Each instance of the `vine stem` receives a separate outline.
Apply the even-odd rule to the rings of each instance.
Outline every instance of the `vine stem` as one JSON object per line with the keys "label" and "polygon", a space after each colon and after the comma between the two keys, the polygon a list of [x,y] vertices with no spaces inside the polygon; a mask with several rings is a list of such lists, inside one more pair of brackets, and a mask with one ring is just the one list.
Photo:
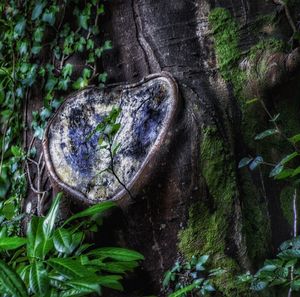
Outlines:
{"label": "vine stem", "polygon": [[128,194],[131,199],[134,199],[133,196],[130,191],[125,184],[125,183],[122,182],[119,177],[116,173],[114,169],[114,159],[112,147],[112,140],[110,136],[108,135],[107,134],[109,145],[110,162],[110,170],[113,175],[117,180],[119,183],[125,190]]}
{"label": "vine stem", "polygon": [[[293,238],[296,238],[297,236],[297,220],[298,222],[297,213],[297,190],[295,187],[293,198],[293,232]],[[292,266],[291,269],[291,283],[293,282],[294,276],[294,266]],[[289,288],[288,297],[290,297],[292,296],[292,289],[291,287]]]}
{"label": "vine stem", "polygon": [[272,122],[274,126],[274,127],[280,136],[288,142],[293,148],[296,152],[300,153],[300,152],[297,146],[289,139],[278,125],[273,119],[273,117],[267,108],[263,100],[259,100],[260,103],[265,111]]}

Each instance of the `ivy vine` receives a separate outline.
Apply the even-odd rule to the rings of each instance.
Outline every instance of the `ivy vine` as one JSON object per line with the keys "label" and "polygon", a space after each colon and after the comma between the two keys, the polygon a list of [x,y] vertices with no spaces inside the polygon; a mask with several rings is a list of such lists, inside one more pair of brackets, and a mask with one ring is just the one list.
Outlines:
{"label": "ivy vine", "polygon": [[[21,217],[21,202],[25,195],[27,187],[26,174],[28,178],[30,188],[38,197],[38,215],[42,213],[43,201],[47,194],[48,190],[43,189],[40,182],[45,166],[42,155],[36,158],[36,145],[42,138],[44,129],[49,118],[62,102],[63,96],[73,90],[81,89],[92,83],[102,86],[107,78],[107,74],[98,71],[98,65],[105,50],[111,49],[111,41],[98,41],[100,17],[105,13],[104,1],[95,0],[89,1],[70,1],[66,0],[36,1],[22,1],[12,0],[0,2],[0,99],[1,111],[0,116],[1,126],[0,145],[1,149],[0,162],[0,224],[12,224]],[[32,98],[37,92],[43,101],[43,108],[32,113],[31,127],[27,127],[28,107]],[[80,59],[81,69],[72,62],[75,57]],[[31,172],[33,167],[38,176],[34,179]],[[32,136],[28,132],[29,128],[33,130]]]}

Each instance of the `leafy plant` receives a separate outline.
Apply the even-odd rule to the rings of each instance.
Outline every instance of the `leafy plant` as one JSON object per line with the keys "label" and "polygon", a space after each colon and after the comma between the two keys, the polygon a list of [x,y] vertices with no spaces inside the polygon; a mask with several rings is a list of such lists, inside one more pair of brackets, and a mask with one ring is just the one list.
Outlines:
{"label": "leafy plant", "polygon": [[255,136],[254,140],[263,140],[266,138],[276,136],[285,142],[292,150],[286,155],[285,155],[276,163],[265,162],[261,156],[252,157],[252,156],[243,158],[239,163],[239,168],[246,167],[252,170],[261,165],[266,165],[271,167],[269,177],[279,180],[283,180],[294,188],[294,191],[291,208],[293,212],[293,239],[285,242],[280,247],[280,252],[274,260],[267,260],[264,265],[256,274],[252,275],[249,272],[239,277],[240,282],[250,283],[250,288],[257,292],[273,286],[288,287],[288,296],[291,296],[292,292],[300,290],[300,268],[299,264],[300,252],[300,240],[297,234],[297,191],[300,181],[299,176],[300,172],[299,161],[300,151],[297,145],[300,140],[300,133],[292,136],[287,136],[284,131],[279,125],[280,114],[272,116],[262,99],[255,99],[252,103],[259,102],[268,116],[269,120],[273,127],[262,132]]}
{"label": "leafy plant", "polygon": [[204,255],[198,258],[193,256],[191,261],[187,261],[182,263],[178,260],[173,267],[165,273],[163,282],[163,286],[167,292],[169,297],[173,297],[188,296],[188,292],[192,296],[209,296],[215,289],[212,282],[212,278],[224,273],[224,270],[219,268],[215,269],[207,270],[206,265],[209,258],[208,255]]}
{"label": "leafy plant", "polygon": [[291,288],[292,291],[300,291],[300,237],[298,236],[281,244],[279,249],[280,251],[277,255],[275,259],[270,260],[266,260],[262,268],[259,269],[256,274],[252,275],[249,272],[239,277],[239,282],[249,283],[252,290],[257,291],[261,291],[269,287],[280,287]]}
{"label": "leafy plant", "polygon": [[128,195],[132,198],[132,195],[126,185],[120,178],[117,174],[115,170],[115,157],[121,145],[120,143],[115,143],[115,136],[119,131],[122,125],[117,121],[121,113],[121,107],[113,107],[112,109],[106,117],[103,118],[89,134],[86,139],[86,141],[90,140],[93,135],[97,134],[98,140],[99,150],[104,150],[108,153],[110,160],[109,166],[100,172],[98,173],[101,174],[104,172],[110,172],[116,179],[121,186],[127,191]]}
{"label": "leafy plant", "polygon": [[[41,176],[36,177],[36,186],[31,178],[31,166],[36,166],[36,172],[42,172],[43,162],[36,161],[31,153],[35,146],[35,142],[41,139],[47,122],[52,113],[59,107],[64,95],[72,90],[84,87],[91,83],[98,83],[102,87],[107,77],[107,73],[99,73],[96,66],[105,51],[111,49],[111,42],[107,40],[103,41],[95,40],[99,30],[99,18],[105,11],[103,3],[96,1],[91,1],[83,4],[79,1],[60,1],[56,0],[22,1],[11,0],[0,3],[0,106],[1,110],[0,117],[1,126],[0,145],[0,222],[13,219],[16,233],[18,229],[18,218],[20,214],[20,202],[25,195],[27,186],[23,164],[24,162],[29,186],[33,192],[44,197],[47,191],[39,188]],[[22,109],[27,107],[30,103],[33,87],[38,88],[40,96],[43,100],[43,107],[39,110],[33,112],[31,126],[34,132],[32,140],[28,139],[23,144],[21,134],[25,127],[22,121]],[[69,59],[75,56],[82,58],[83,68],[81,72],[75,72]],[[21,158],[12,151],[12,147],[18,148],[26,158]],[[65,11],[73,11],[74,19],[70,20]],[[42,204],[43,200],[40,196],[37,203]],[[43,209],[39,204],[38,210]],[[39,215],[43,214],[39,210]]]}
{"label": "leafy plant", "polygon": [[[93,244],[84,243],[85,231],[95,231],[96,217],[100,215],[105,211],[115,206],[114,202],[105,202],[91,207],[70,217],[63,225],[57,227],[57,220],[59,209],[61,194],[58,194],[53,203],[46,217],[32,217],[29,223],[26,238],[8,235],[4,226],[1,230],[0,247],[4,260],[0,260],[0,291],[7,296],[59,296],[63,297],[70,296],[85,296],[91,293],[101,295],[103,287],[121,291],[123,288],[120,282],[126,272],[131,271],[138,266],[138,262],[144,258],[139,252],[115,247],[105,247],[95,248]],[[85,218],[84,222],[79,220]]]}

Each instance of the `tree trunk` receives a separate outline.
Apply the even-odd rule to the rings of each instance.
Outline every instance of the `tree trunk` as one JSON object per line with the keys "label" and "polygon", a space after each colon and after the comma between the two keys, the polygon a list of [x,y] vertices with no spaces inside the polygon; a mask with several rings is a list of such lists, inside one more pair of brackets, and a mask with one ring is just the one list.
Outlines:
{"label": "tree trunk", "polygon": [[[280,78],[266,70],[260,75],[250,75],[252,65],[242,72],[248,75],[240,87],[232,76],[226,77],[227,65],[231,73],[240,67],[240,63],[248,57],[250,49],[260,41],[272,37],[288,42],[292,34],[290,26],[283,11],[271,1],[254,1],[174,0],[170,2],[159,0],[116,0],[110,2],[101,35],[112,41],[113,49],[105,55],[102,66],[108,73],[109,83],[136,82],[150,74],[168,71],[177,81],[183,103],[175,125],[170,130],[171,145],[167,148],[159,168],[149,184],[134,202],[110,215],[98,240],[102,244],[118,244],[138,250],[146,257],[137,277],[127,282],[127,293],[119,296],[165,295],[161,289],[163,275],[178,259],[207,254],[211,255],[212,266],[225,268],[227,272],[219,281],[217,287],[223,296],[253,296],[247,290],[237,288],[234,281],[235,276],[247,270],[255,271],[265,258],[274,254],[280,242],[290,237],[292,229],[289,217],[293,207],[288,202],[290,189],[282,183],[272,181],[268,176],[268,168],[262,167],[252,171],[237,168],[242,157],[260,155],[273,164],[289,148],[283,147],[277,148],[278,141],[255,142],[254,136],[271,125],[263,109],[256,105],[246,107],[246,100],[259,96],[264,99],[271,114],[281,113],[281,122],[289,131],[300,132],[299,110],[299,88],[296,89],[297,69],[292,69],[293,76],[285,75],[290,70],[286,68]],[[236,66],[230,64],[220,65],[222,49],[217,50],[217,42],[209,17],[215,6],[229,10],[233,22],[238,23],[237,38],[239,57],[232,57]],[[262,17],[273,15],[280,21],[275,24]],[[273,82],[263,87],[259,80]],[[268,48],[261,52],[261,57],[273,49]],[[261,61],[258,57],[255,63],[256,67]],[[300,16],[293,10],[294,18]]]}

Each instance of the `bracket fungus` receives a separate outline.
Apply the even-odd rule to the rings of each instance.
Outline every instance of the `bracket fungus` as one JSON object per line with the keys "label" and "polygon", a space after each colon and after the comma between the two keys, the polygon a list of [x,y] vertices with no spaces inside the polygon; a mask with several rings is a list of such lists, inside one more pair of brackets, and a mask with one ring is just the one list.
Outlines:
{"label": "bracket fungus", "polygon": [[[102,89],[90,87],[69,96],[60,107],[49,122],[46,128],[43,143],[46,165],[52,181],[64,192],[83,204],[89,205],[107,200],[112,200],[121,203],[131,197],[131,193],[139,193],[149,180],[154,169],[160,165],[157,161],[167,145],[170,129],[174,124],[179,107],[179,98],[177,84],[170,74],[164,72],[151,75],[137,83],[128,85],[108,86]],[[96,129],[100,123],[104,123],[113,108],[118,108],[120,112],[116,120],[119,128],[113,138],[113,143],[117,145],[117,149],[113,157],[109,148],[99,142],[100,132]]]}

